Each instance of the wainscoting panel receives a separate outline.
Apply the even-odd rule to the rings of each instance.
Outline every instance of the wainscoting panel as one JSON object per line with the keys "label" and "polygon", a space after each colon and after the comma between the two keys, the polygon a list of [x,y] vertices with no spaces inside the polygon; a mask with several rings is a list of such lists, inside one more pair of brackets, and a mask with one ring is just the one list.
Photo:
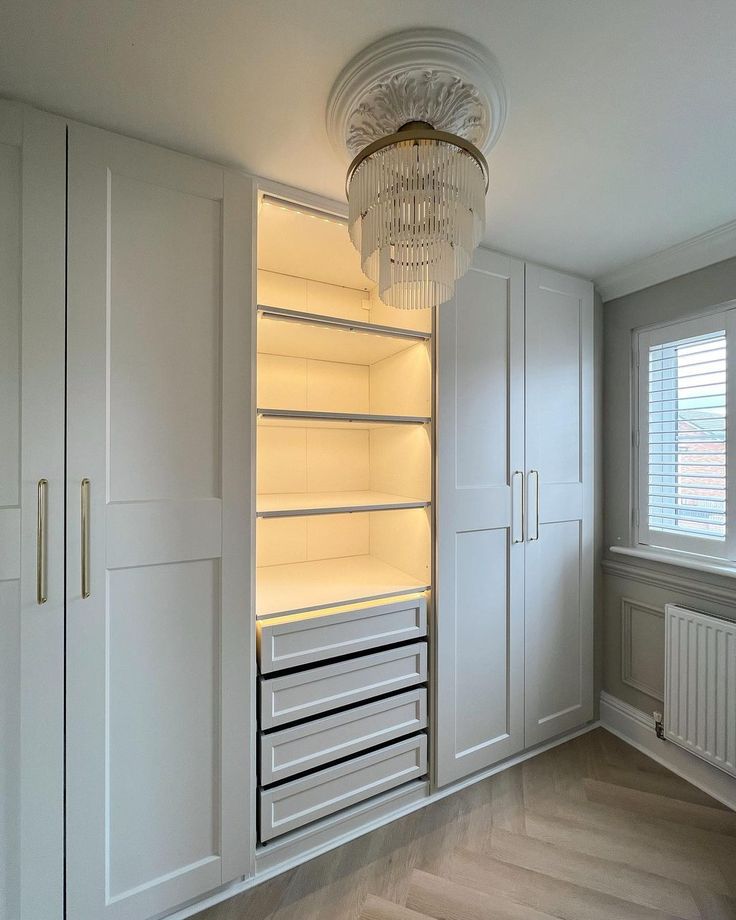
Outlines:
{"label": "wainscoting panel", "polygon": [[663,668],[665,652],[663,612],[667,604],[674,604],[734,622],[736,618],[736,578],[697,572],[653,562],[641,562],[617,557],[602,560],[601,608],[603,661],[602,690],[647,714],[663,710],[664,689]]}
{"label": "wainscoting panel", "polygon": [[664,700],[664,612],[662,608],[625,597],[621,597],[621,680],[626,684],[658,700]]}

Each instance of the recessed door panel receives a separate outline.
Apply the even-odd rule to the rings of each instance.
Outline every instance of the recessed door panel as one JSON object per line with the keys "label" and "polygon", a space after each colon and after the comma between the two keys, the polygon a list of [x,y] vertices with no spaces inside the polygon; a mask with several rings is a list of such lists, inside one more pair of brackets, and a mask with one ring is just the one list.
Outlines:
{"label": "recessed door panel", "polygon": [[109,497],[111,501],[135,501],[219,497],[221,337],[221,203],[183,189],[160,187],[114,172],[110,179],[109,378]]}
{"label": "recessed door panel", "polygon": [[[542,284],[537,291],[537,298],[529,297],[526,333],[527,376],[526,381],[527,407],[527,445],[531,457],[542,456],[545,481],[549,483],[578,483],[581,479],[581,448],[583,395],[581,391],[582,353],[581,331],[582,315],[586,300],[578,291],[560,291]],[[534,268],[529,268],[533,280]]]}
{"label": "recessed door panel", "polygon": [[457,353],[463,357],[456,365],[455,418],[457,452],[456,457],[456,488],[461,489],[483,488],[489,486],[506,486],[508,482],[508,452],[505,448],[508,433],[509,341],[510,325],[508,279],[483,271],[471,270],[464,280],[458,294],[459,307],[454,314]]}
{"label": "recessed door panel", "polygon": [[[508,583],[508,534],[506,529],[460,532],[456,539],[456,625],[457,647],[463,653],[456,659],[455,740],[458,756],[466,756],[510,737],[510,677],[508,665],[509,634]],[[474,699],[483,702],[478,705],[468,705]]]}
{"label": "recessed door panel", "polygon": [[216,720],[220,682],[219,667],[219,563],[214,560],[116,570],[108,574],[108,744],[110,847],[110,897],[115,898],[182,868],[217,856],[219,835],[218,784],[220,761]]}
{"label": "recessed door panel", "polygon": [[581,605],[581,526],[579,521],[540,524],[540,538],[527,546],[527,570],[533,574],[526,582],[526,698],[528,712],[534,714],[527,727],[529,744],[541,739],[554,724],[556,734],[563,730],[556,726],[572,727],[586,720],[588,704],[584,679],[587,651],[589,612]]}

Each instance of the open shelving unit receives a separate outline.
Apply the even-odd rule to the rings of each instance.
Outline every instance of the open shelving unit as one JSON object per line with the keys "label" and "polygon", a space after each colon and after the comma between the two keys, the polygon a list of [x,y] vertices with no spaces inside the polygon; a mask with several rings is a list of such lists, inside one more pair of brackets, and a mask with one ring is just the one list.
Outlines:
{"label": "open shelving unit", "polygon": [[260,407],[257,411],[259,424],[270,424],[282,425],[290,422],[300,427],[304,427],[313,423],[312,427],[332,427],[375,428],[395,424],[407,424],[422,425],[431,423],[431,418],[427,416],[390,415],[370,413],[317,411],[278,409]]}
{"label": "open shelving unit", "polygon": [[[426,332],[386,326],[367,322],[258,304],[258,333],[259,347],[264,353],[329,361],[344,361],[347,354],[353,362],[371,364],[399,353],[419,342],[429,340],[431,336]],[[294,327],[300,327],[298,334],[294,335]]]}
{"label": "open shelving unit", "polygon": [[425,580],[419,579],[370,555],[362,555],[329,560],[319,560],[265,567],[261,572],[259,584],[260,593],[258,615],[260,619],[285,613],[296,613],[380,598],[387,598],[426,590],[429,586]]}
{"label": "open shelving unit", "polygon": [[318,514],[346,513],[426,507],[431,503],[427,500],[422,500],[388,493],[367,490],[363,491],[285,493],[262,494],[257,497],[257,517],[279,517]]}
{"label": "open shelving unit", "polygon": [[[259,246],[257,337],[256,613],[260,619],[424,591],[431,585],[432,413],[432,333],[429,315],[392,310],[379,301],[362,272],[343,226],[330,231],[337,245],[317,259],[310,217],[288,216],[288,233],[267,225],[273,215],[264,207]],[[309,277],[299,276],[306,262],[301,252],[309,235]]]}

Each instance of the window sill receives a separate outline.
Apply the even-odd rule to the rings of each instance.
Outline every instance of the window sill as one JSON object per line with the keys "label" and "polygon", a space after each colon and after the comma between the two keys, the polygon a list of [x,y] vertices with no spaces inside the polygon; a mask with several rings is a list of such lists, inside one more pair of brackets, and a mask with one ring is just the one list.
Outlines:
{"label": "window sill", "polygon": [[726,562],[710,561],[691,555],[674,551],[659,550],[635,547],[610,546],[611,553],[667,564],[732,578],[736,578],[736,565]]}

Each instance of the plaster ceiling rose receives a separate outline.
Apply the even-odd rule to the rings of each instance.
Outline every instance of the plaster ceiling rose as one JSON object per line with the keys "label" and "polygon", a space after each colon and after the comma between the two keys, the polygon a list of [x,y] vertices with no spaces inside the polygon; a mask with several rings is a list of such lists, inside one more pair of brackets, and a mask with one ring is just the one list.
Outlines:
{"label": "plaster ceiling rose", "polygon": [[482,237],[485,225],[485,194],[488,184],[487,154],[499,138],[506,116],[506,94],[495,60],[487,49],[465,36],[444,30],[422,29],[398,33],[372,44],[348,63],[335,82],[327,104],[327,131],[338,154],[352,158],[347,177],[350,237],[361,255],[362,271],[378,285],[379,295],[387,304],[404,309],[434,307],[454,296],[454,282],[467,271],[473,252]]}

